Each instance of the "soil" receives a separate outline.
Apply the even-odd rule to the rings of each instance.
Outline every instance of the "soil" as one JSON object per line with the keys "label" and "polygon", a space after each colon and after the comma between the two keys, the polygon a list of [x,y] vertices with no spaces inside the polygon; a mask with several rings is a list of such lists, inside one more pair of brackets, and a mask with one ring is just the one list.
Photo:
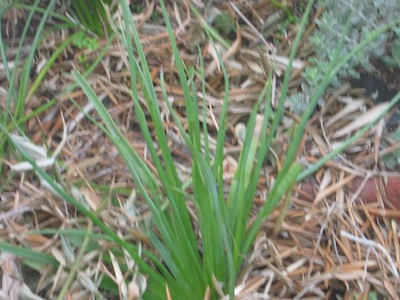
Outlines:
{"label": "soil", "polygon": [[[352,88],[363,88],[365,91],[365,96],[372,100],[376,103],[380,103],[384,102],[389,101],[396,96],[399,91],[394,89],[389,88],[387,84],[383,80],[379,78],[374,75],[368,74],[361,74],[359,79],[350,79],[350,83]],[[397,109],[394,113],[386,123],[387,126],[392,127],[398,126],[400,121],[400,101],[397,105]]]}

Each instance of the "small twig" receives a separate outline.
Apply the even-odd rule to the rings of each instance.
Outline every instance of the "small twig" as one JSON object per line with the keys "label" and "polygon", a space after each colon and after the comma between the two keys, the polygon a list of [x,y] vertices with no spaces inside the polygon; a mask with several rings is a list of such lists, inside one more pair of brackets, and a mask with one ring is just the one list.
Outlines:
{"label": "small twig", "polygon": [[263,36],[251,22],[249,21],[232,1],[229,1],[230,6],[232,7],[239,16],[252,30],[262,41],[267,47],[268,49],[271,48],[271,43],[268,43]]}
{"label": "small twig", "polygon": [[340,231],[341,236],[349,239],[355,242],[365,245],[369,247],[376,248],[380,250],[386,258],[390,266],[392,272],[398,281],[400,278],[400,276],[393,261],[391,257],[385,248],[380,244],[372,240],[371,240],[364,238],[360,238],[349,233],[343,230]]}

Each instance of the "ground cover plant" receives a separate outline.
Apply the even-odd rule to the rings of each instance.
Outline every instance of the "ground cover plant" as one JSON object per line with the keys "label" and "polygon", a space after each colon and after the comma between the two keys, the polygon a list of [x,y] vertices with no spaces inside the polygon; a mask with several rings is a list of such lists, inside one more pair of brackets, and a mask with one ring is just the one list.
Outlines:
{"label": "ground cover plant", "polygon": [[[3,184],[1,189],[2,225],[1,259],[8,267],[2,267],[2,296],[36,298],[113,299],[216,299],[284,297],[370,297],[398,295],[399,263],[397,209],[392,197],[370,203],[357,201],[360,191],[345,190],[356,176],[343,153],[347,148],[354,162],[369,155],[357,149],[375,133],[371,129],[399,100],[398,96],[388,103],[369,109],[367,122],[353,123],[340,116],[340,107],[364,105],[354,99],[344,102],[339,96],[352,93],[347,90],[327,99],[327,107],[335,100],[339,109],[330,109],[326,127],[315,124],[317,105],[331,81],[346,63],[397,23],[398,19],[373,31],[346,54],[341,53],[345,39],[340,40],[328,66],[302,115],[297,116],[286,110],[287,100],[305,65],[301,59],[308,46],[307,37],[313,27],[314,1],[303,6],[297,21],[289,7],[267,2],[258,10],[255,1],[249,8],[235,3],[204,7],[195,2],[163,1],[128,5],[125,1],[104,2],[99,8],[94,2],[80,7],[52,0],[44,7],[39,0],[32,4],[15,1],[2,9],[1,54],[4,72],[0,74],[2,88],[1,143]],[[287,27],[261,33],[267,27],[256,29],[252,23],[273,9]],[[299,184],[311,177],[317,182],[311,203],[306,197],[312,195]],[[283,29],[290,32],[286,46],[274,47]],[[14,18],[24,18],[26,26],[18,29]],[[332,130],[329,119],[337,121],[338,128]],[[273,17],[265,19],[273,29]],[[262,34],[271,36],[273,42],[266,41]],[[250,50],[259,42],[259,51]],[[345,28],[350,28],[350,17]]]}

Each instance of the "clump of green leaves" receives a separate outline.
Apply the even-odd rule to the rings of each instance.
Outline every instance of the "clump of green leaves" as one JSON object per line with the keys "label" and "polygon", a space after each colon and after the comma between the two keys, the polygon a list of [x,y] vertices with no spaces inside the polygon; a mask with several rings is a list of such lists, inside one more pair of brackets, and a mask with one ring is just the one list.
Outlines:
{"label": "clump of green leaves", "polygon": [[111,4],[111,0],[104,0],[100,1],[96,0],[78,1],[70,1],[69,12],[73,15],[77,22],[81,25],[86,29],[89,30],[96,35],[100,37],[104,37],[110,29],[106,21],[106,15],[105,4],[108,8]]}
{"label": "clump of green leaves", "polygon": [[73,44],[81,50],[86,48],[92,50],[90,51],[94,51],[98,50],[99,46],[99,41],[95,38],[90,37],[86,35],[85,34],[82,30],[75,35],[73,40]]}
{"label": "clump of green leaves", "polygon": [[[315,54],[310,60],[311,66],[306,69],[303,74],[307,86],[302,87],[306,98],[301,99],[299,95],[294,96],[293,102],[290,100],[293,111],[298,112],[302,112],[307,103],[307,99],[321,82],[325,75],[330,70],[329,66],[337,46],[344,37],[341,55],[342,57],[360,45],[361,41],[368,39],[371,34],[375,29],[395,21],[400,15],[400,7],[397,0],[366,0],[362,1],[356,0],[320,0],[319,4],[324,8],[324,12],[316,22],[318,28],[310,38]],[[371,62],[373,59],[381,61],[386,64],[388,68],[400,67],[400,28],[397,24],[377,38],[374,42],[366,46],[363,50],[349,60],[333,78],[329,85],[335,87],[339,86],[342,78],[354,77],[358,78],[357,68],[361,67],[368,72],[374,71],[374,67]],[[303,105],[298,105],[299,99]]]}
{"label": "clump of green leaves", "polygon": [[[361,41],[369,36],[373,30],[381,26],[388,24],[396,19],[400,14],[400,7],[397,0],[384,1],[380,0],[367,0],[363,1],[355,0],[341,0],[337,1],[329,0],[320,0],[320,4],[325,10],[320,19],[316,21],[318,28],[310,39],[315,51],[315,57],[312,59],[313,67],[307,69],[304,74],[305,79],[313,86],[320,82],[320,77],[327,72],[327,66],[332,58],[334,50],[344,35],[345,37],[342,53],[348,53],[358,45]],[[368,46],[361,52],[353,57],[343,68],[334,79],[331,84],[335,86],[339,84],[338,76],[350,76],[357,77],[358,74],[355,68],[360,67],[368,71],[373,71],[374,67],[371,63],[371,59],[378,59],[390,63],[392,67],[400,66],[400,56],[391,56],[384,52],[386,44],[390,47],[389,54],[399,52],[400,37],[399,39],[400,27],[394,26]],[[347,20],[351,18],[350,24],[348,29],[346,28]]]}
{"label": "clump of green leaves", "polygon": [[228,11],[224,11],[214,19],[214,27],[218,29],[222,34],[227,35],[235,31],[235,24],[236,24],[234,19]]}

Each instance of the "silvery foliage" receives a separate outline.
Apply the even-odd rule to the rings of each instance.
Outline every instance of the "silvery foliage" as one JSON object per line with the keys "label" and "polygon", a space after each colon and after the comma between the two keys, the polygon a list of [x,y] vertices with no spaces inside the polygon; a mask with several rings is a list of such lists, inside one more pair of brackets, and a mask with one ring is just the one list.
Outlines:
{"label": "silvery foliage", "polygon": [[[360,44],[362,40],[367,39],[372,31],[391,22],[400,17],[400,0],[321,0],[317,3],[325,9],[320,19],[316,20],[317,28],[310,38],[315,54],[310,60],[311,65],[304,71],[303,76],[306,82],[302,87],[302,92],[289,98],[289,106],[295,112],[300,113],[304,110],[309,98],[321,82],[328,71],[328,67],[334,56],[335,51],[344,36],[344,44],[339,57],[343,57]],[[330,86],[334,88],[340,86],[341,79],[352,77],[358,78],[357,68],[361,67],[368,72],[373,72],[374,67],[371,63],[372,58],[380,61],[390,67],[400,67],[400,27],[397,26],[381,35],[358,54],[350,59],[332,80]],[[346,24],[351,16],[350,25],[347,31]]]}

